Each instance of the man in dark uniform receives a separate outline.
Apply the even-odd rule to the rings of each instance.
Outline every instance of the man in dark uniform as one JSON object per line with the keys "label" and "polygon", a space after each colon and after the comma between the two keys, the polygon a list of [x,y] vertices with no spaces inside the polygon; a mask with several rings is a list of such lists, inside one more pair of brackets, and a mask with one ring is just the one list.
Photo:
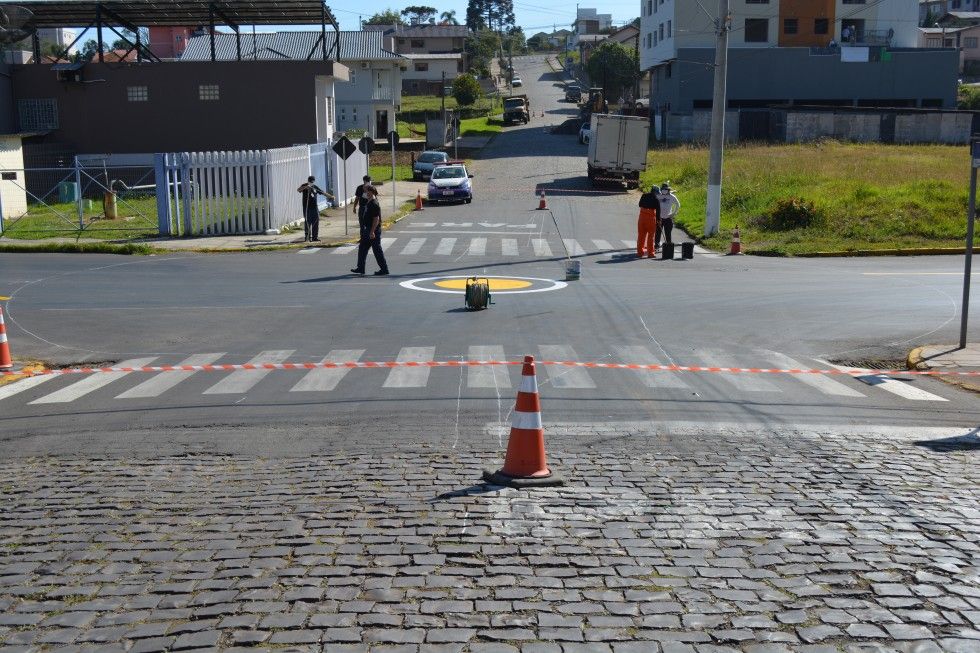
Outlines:
{"label": "man in dark uniform", "polygon": [[366,201],[363,197],[363,192],[365,187],[371,185],[371,178],[369,175],[365,175],[362,180],[362,184],[356,187],[354,194],[355,198],[353,204],[358,216],[359,220],[362,218],[366,203]]}
{"label": "man in dark uniform", "polygon": [[304,218],[305,242],[319,242],[318,231],[320,216],[317,204],[317,195],[322,195],[333,200],[333,196],[316,186],[314,176],[309,176],[307,182],[301,185],[297,190],[302,193],[302,202]]}
{"label": "man in dark uniform", "polygon": [[357,267],[350,270],[356,274],[364,274],[368,249],[372,250],[379,268],[374,274],[378,276],[388,275],[389,271],[381,243],[381,212],[380,205],[377,199],[377,190],[373,186],[366,182],[363,186],[362,200],[364,209],[359,218],[360,228],[360,239],[358,251]]}

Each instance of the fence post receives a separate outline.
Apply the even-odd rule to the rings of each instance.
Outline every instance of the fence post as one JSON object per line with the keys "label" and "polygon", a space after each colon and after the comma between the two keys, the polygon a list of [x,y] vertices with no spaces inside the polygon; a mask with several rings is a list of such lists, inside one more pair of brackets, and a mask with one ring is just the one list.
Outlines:
{"label": "fence post", "polygon": [[191,185],[190,170],[190,153],[184,153],[180,155],[181,165],[179,170],[180,176],[180,181],[183,191],[182,196],[184,228],[183,235],[193,235],[193,222],[191,210],[191,201],[193,193],[193,186]]}
{"label": "fence post", "polygon": [[165,235],[170,237],[172,231],[171,224],[170,195],[168,169],[169,158],[167,154],[163,153],[154,153],[154,162],[156,185],[156,199],[158,218],[158,229],[161,236]]}
{"label": "fence post", "polygon": [[[0,237],[4,232],[4,218],[2,185],[0,185]],[[25,173],[25,180],[26,178],[26,171],[21,171]]]}
{"label": "fence post", "polygon": [[[81,170],[79,159],[77,155],[74,158],[76,193],[76,197],[77,211],[79,223],[79,230],[84,230],[84,216],[82,195]],[[110,192],[112,192],[111,183],[110,184]]]}

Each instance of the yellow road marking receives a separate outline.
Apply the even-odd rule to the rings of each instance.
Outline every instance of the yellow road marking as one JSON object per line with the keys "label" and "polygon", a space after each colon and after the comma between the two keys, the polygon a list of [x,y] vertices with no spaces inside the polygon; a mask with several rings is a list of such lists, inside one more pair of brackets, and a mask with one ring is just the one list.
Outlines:
{"label": "yellow road marking", "polygon": [[7,296],[0,296],[0,301],[10,300],[9,299],[11,298]]}
{"label": "yellow road marking", "polygon": [[[525,288],[532,286],[531,282],[523,280],[498,278],[489,278],[488,283],[491,291],[500,290],[511,290]],[[434,282],[434,285],[442,288],[453,289],[465,289],[466,285],[467,279],[447,279]]]}

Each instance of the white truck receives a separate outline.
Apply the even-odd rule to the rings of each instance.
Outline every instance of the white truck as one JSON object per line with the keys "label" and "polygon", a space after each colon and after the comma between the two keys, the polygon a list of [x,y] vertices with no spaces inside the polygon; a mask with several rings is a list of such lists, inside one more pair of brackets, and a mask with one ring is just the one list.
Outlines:
{"label": "white truck", "polygon": [[640,173],[646,170],[649,127],[649,121],[644,117],[607,114],[592,114],[591,119],[587,166],[589,179],[594,187],[603,183],[624,183],[629,189],[638,187]]}

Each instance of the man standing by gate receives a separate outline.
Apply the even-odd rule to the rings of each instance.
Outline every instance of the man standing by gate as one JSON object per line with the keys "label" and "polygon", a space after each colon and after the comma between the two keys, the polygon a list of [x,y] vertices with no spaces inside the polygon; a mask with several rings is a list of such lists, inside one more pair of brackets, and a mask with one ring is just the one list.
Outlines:
{"label": "man standing by gate", "polygon": [[302,201],[304,220],[305,242],[319,242],[318,233],[320,216],[317,201],[317,195],[322,195],[333,200],[333,196],[316,186],[314,176],[309,176],[307,182],[301,185],[297,191],[302,193]]}

